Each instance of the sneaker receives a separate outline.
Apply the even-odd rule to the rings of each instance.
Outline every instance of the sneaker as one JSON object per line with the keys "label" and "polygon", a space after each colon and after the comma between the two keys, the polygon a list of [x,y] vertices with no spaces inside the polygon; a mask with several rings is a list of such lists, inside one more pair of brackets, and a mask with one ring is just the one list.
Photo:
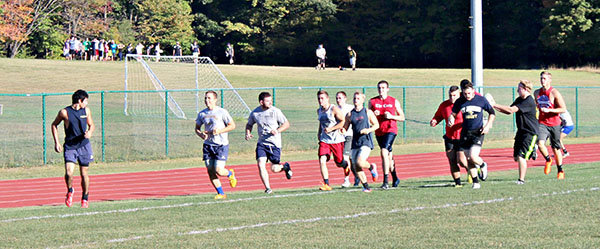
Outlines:
{"label": "sneaker", "polygon": [[323,191],[330,191],[333,189],[327,184],[323,184],[319,189]]}
{"label": "sneaker", "polygon": [[350,181],[347,179],[346,178],[344,182],[341,186],[342,188],[346,188],[350,187]]}
{"label": "sneaker", "polygon": [[454,187],[457,188],[461,188],[465,185],[459,184],[455,184]]}
{"label": "sneaker", "polygon": [[355,187],[359,186],[360,182],[360,179],[357,177],[355,177],[354,184],[353,186]]}
{"label": "sneaker", "polygon": [[71,207],[72,205],[72,200],[74,192],[68,192],[66,195],[65,203],[67,207]]}
{"label": "sneaker", "polygon": [[220,199],[224,199],[228,198],[226,196],[226,194],[224,194],[220,195],[222,194],[219,194],[215,195],[214,199],[216,200]]}
{"label": "sneaker", "polygon": [[473,183],[473,180],[470,174],[468,174],[468,183],[471,184]]}
{"label": "sneaker", "polygon": [[480,167],[478,171],[478,177],[483,181],[485,181],[486,180],[488,176],[488,171],[487,164],[488,163],[484,162],[483,163]]}
{"label": "sneaker", "polygon": [[565,158],[569,156],[571,154],[569,152],[565,152],[563,155],[563,158]]}
{"label": "sneaker", "polygon": [[287,162],[285,162],[283,166],[284,166],[284,169],[288,169],[285,172],[286,177],[289,181],[292,177],[293,173],[291,169],[290,164]]}
{"label": "sneaker", "polygon": [[378,177],[377,168],[375,163],[371,163],[370,172],[371,170],[372,178],[373,182],[376,182]]}
{"label": "sneaker", "polygon": [[86,200],[82,199],[81,202],[81,208],[87,208],[89,207],[88,202],[88,200]]}
{"label": "sneaker", "polygon": [[362,192],[367,193],[368,193],[372,192],[371,188],[363,188]]}
{"label": "sneaker", "polygon": [[393,182],[392,186],[393,188],[397,188],[399,186],[400,182],[400,181],[401,180],[397,179]]}
{"label": "sneaker", "polygon": [[385,190],[389,189],[389,185],[387,183],[383,183],[380,187],[381,189]]}
{"label": "sneaker", "polygon": [[480,183],[473,183],[472,188],[473,189],[480,189],[481,187]]}
{"label": "sneaker", "polygon": [[230,185],[232,188],[235,188],[237,184],[237,178],[236,180],[234,169],[230,169],[231,175],[227,178],[229,179]]}
{"label": "sneaker", "polygon": [[271,194],[273,192],[272,189],[268,188],[264,191],[266,194]]}
{"label": "sneaker", "polygon": [[537,158],[537,150],[538,148],[536,144],[534,147],[534,148],[533,152],[531,156],[532,161],[533,160],[536,160]]}
{"label": "sneaker", "polygon": [[561,180],[565,179],[564,171],[559,171],[557,175],[557,179]]}
{"label": "sneaker", "polygon": [[525,181],[520,179],[519,178],[516,182],[517,185],[521,185],[525,184]]}
{"label": "sneaker", "polygon": [[544,173],[544,174],[548,175],[551,171],[551,166],[553,161],[551,157],[550,160],[545,162]]}

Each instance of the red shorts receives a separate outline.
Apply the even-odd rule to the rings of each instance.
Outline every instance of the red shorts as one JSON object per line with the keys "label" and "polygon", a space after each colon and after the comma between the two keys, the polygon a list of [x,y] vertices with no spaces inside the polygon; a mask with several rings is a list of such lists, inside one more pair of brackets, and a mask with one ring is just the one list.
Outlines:
{"label": "red shorts", "polygon": [[341,163],[343,162],[344,142],[333,144],[328,144],[323,142],[319,142],[319,154],[318,152],[319,157],[323,156],[327,156],[327,160],[328,162],[330,158],[330,154],[333,154],[334,162],[337,163]]}

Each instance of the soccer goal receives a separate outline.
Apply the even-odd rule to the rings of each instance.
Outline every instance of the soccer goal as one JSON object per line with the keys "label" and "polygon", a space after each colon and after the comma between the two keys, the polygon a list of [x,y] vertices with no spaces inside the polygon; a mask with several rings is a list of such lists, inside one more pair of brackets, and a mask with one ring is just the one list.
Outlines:
{"label": "soccer goal", "polygon": [[[124,108],[125,115],[152,117],[164,117],[165,103],[172,114],[181,119],[195,118],[197,112],[204,108],[203,99],[203,90],[217,90],[221,95],[221,105],[229,111],[232,116],[245,117],[251,112],[248,106],[210,58],[206,57],[182,56],[163,56],[133,55],[126,55],[125,66],[125,83]],[[166,90],[181,90],[179,91],[170,91],[167,98]]]}

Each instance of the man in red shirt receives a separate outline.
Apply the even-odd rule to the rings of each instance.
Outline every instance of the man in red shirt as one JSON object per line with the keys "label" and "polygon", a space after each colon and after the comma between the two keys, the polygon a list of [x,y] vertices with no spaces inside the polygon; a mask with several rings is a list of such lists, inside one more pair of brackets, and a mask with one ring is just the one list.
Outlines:
{"label": "man in red shirt", "polygon": [[452,126],[448,125],[448,119],[452,112],[452,108],[455,102],[460,96],[461,92],[458,86],[451,86],[449,90],[449,99],[448,99],[440,104],[435,114],[430,122],[430,126],[434,127],[444,119],[446,122],[446,131],[443,136],[446,154],[450,167],[451,174],[455,183],[455,187],[462,187],[461,180],[461,175],[458,160],[457,147],[460,142],[460,135],[462,128],[462,114],[458,114]]}
{"label": "man in red shirt", "polygon": [[544,156],[546,162],[544,170],[544,174],[549,174],[551,170],[552,160],[545,146],[546,141],[549,137],[554,154],[558,171],[557,178],[560,179],[564,179],[564,173],[562,167],[562,159],[560,138],[561,130],[561,120],[559,114],[566,111],[566,105],[562,96],[558,90],[553,88],[551,85],[552,80],[550,72],[544,71],[540,75],[540,80],[542,87],[534,92],[535,99],[539,112],[539,124],[538,145],[540,153]]}
{"label": "man in red shirt", "polygon": [[399,183],[399,180],[396,174],[392,151],[392,147],[398,130],[397,125],[397,121],[405,121],[404,113],[398,100],[388,95],[389,89],[389,83],[384,80],[377,83],[379,95],[370,99],[368,106],[369,109],[373,111],[376,116],[380,126],[375,132],[376,138],[381,149],[380,153],[382,161],[382,165],[384,173],[382,189],[389,189],[388,176],[390,172],[392,173],[393,183],[392,187],[397,187]]}

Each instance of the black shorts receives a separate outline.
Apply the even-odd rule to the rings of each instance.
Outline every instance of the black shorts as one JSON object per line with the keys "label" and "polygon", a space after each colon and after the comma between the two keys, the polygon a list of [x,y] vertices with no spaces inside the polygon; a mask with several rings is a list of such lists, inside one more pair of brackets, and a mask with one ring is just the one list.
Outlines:
{"label": "black shorts", "polygon": [[560,125],[552,126],[547,126],[543,124],[539,124],[539,129],[538,134],[539,140],[545,142],[548,138],[549,136],[550,140],[550,143],[552,148],[557,149],[561,149],[560,137],[561,131],[561,127]]}
{"label": "black shorts", "polygon": [[461,133],[461,137],[460,142],[458,147],[458,151],[462,151],[469,150],[474,146],[479,146],[480,148],[483,144],[485,135],[481,134],[481,133],[480,129],[470,130],[465,130],[463,129]]}
{"label": "black shorts", "polygon": [[393,133],[385,133],[384,135],[380,136],[376,136],[376,139],[380,148],[382,149],[386,149],[390,152],[392,152],[393,148],[393,144],[397,134]]}
{"label": "black shorts", "polygon": [[535,145],[537,141],[537,135],[533,134],[525,133],[527,134],[520,134],[518,132],[514,139],[513,151],[513,155],[515,159],[519,157],[521,157],[525,159],[526,160],[530,159],[531,155],[535,152]]}
{"label": "black shorts", "polygon": [[447,152],[453,150],[455,150],[455,152],[458,148],[459,143],[460,145],[460,140],[456,139],[451,139],[447,137],[444,135],[443,137],[444,141],[445,149]]}

